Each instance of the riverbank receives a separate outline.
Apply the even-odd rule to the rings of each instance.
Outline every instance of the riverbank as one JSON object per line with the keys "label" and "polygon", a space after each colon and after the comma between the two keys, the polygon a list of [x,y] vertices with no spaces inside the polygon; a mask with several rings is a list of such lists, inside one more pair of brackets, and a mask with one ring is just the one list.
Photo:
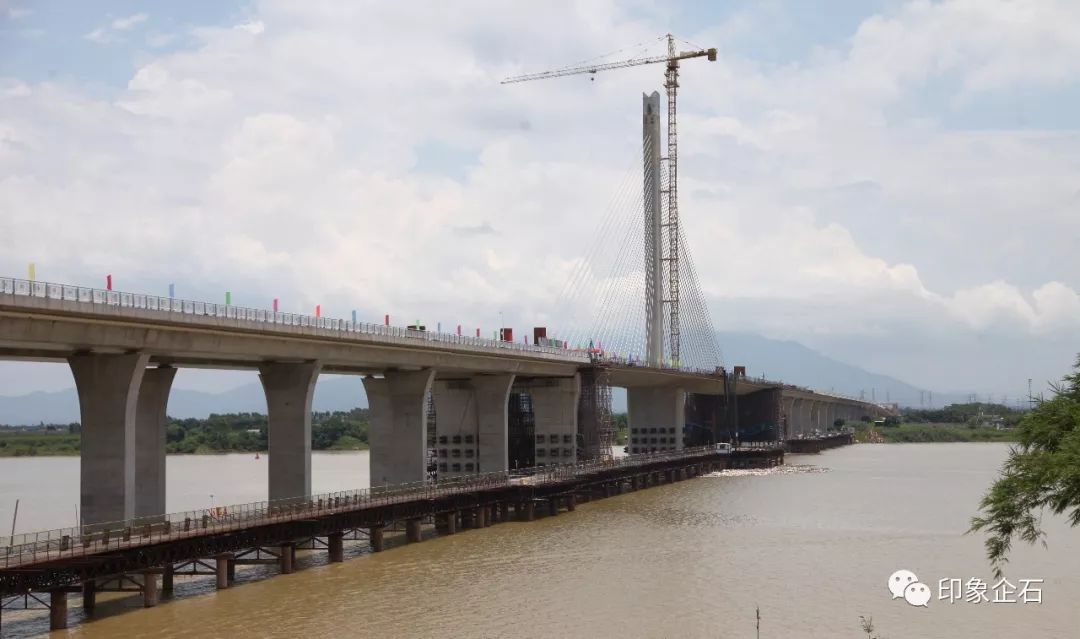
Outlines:
{"label": "riverbank", "polygon": [[862,423],[856,427],[855,438],[856,443],[953,443],[976,442],[1017,442],[1017,433],[1015,429],[998,429],[957,424],[913,423],[904,423],[896,426],[872,427]]}
{"label": "riverbank", "polygon": [[[80,456],[80,434],[63,431],[0,431],[0,458],[9,457],[45,457]],[[180,449],[176,446],[169,446],[167,452],[171,455],[194,455],[240,453],[267,453],[266,446],[257,440],[247,442],[239,442],[239,445],[229,448],[215,447],[206,443],[199,443],[193,447]],[[348,435],[343,435],[329,445],[319,445],[313,442],[313,450],[322,451],[361,451],[368,450],[368,444]]]}

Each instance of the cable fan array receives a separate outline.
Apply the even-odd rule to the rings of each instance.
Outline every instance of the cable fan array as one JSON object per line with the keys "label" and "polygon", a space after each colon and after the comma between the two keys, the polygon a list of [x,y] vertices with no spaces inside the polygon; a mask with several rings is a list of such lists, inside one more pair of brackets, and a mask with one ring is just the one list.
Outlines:
{"label": "cable fan array", "polygon": [[[553,333],[564,337],[571,347],[591,349],[605,359],[644,364],[646,359],[647,266],[646,249],[651,234],[646,232],[645,206],[640,164],[635,163],[625,173],[607,206],[586,253],[576,262],[557,299],[554,316],[560,320]],[[664,313],[664,366],[712,371],[722,364],[722,355],[685,235],[679,228],[679,294],[680,362],[671,360],[669,313]],[[665,261],[660,286],[667,282],[669,261]],[[668,231],[665,226],[662,230],[662,246],[668,246]]]}

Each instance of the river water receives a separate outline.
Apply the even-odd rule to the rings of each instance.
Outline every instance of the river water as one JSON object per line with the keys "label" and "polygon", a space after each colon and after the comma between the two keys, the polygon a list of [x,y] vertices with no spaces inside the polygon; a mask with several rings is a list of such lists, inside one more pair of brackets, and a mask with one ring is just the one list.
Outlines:
{"label": "river water", "polygon": [[[100,595],[97,616],[84,622],[76,595],[71,599],[70,634],[87,637],[362,637],[755,637],[755,606],[761,607],[760,638],[860,638],[859,615],[872,616],[878,633],[891,638],[1020,637],[1027,639],[1080,637],[1080,532],[1048,518],[1049,548],[1017,546],[1006,574],[1012,583],[1041,578],[1042,603],[974,603],[937,600],[939,579],[982,579],[994,586],[979,536],[964,535],[970,516],[1007,452],[1003,444],[857,445],[812,456],[788,456],[791,465],[813,465],[824,471],[710,476],[581,505],[576,511],[530,523],[501,524],[370,555],[359,542],[346,542],[346,562],[327,566],[324,552],[301,554],[296,574],[266,578],[273,569],[240,567],[235,587],[215,593],[211,577],[177,578],[176,597],[144,610],[136,596]],[[0,459],[0,522],[10,517],[10,503],[21,496],[19,531],[70,524],[77,495],[78,459]],[[259,500],[265,496],[265,461],[247,455],[169,457],[169,510],[185,509],[220,504]],[[314,491],[354,488],[366,484],[367,453],[314,455]],[[934,593],[925,609],[891,597],[885,583],[898,568],[912,570]],[[48,631],[45,617],[39,612],[4,612],[4,636],[30,636]]]}

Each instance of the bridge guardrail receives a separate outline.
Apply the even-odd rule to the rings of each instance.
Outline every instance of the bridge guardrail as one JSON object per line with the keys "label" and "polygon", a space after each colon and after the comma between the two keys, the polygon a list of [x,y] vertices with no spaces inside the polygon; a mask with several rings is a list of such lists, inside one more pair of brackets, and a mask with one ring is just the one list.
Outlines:
{"label": "bridge guardrail", "polygon": [[171,319],[201,317],[250,322],[271,326],[308,328],[329,331],[339,338],[357,335],[372,336],[396,343],[426,342],[492,350],[513,351],[579,363],[588,362],[588,355],[576,349],[519,343],[451,333],[412,330],[407,328],[326,317],[322,317],[198,301],[92,288],[38,281],[0,277],[0,294],[59,300],[84,304],[89,308],[101,306],[156,312]]}
{"label": "bridge guardrail", "polygon": [[345,511],[509,486],[518,484],[541,485],[580,477],[603,470],[633,467],[673,459],[688,459],[716,453],[714,448],[707,446],[673,451],[634,455],[621,458],[533,468],[514,472],[504,471],[444,480],[434,483],[424,482],[332,492],[305,497],[214,507],[118,521],[19,534],[9,538],[7,546],[0,548],[0,568],[6,569],[69,557],[92,555],[108,551],[261,525],[299,520],[334,512]]}

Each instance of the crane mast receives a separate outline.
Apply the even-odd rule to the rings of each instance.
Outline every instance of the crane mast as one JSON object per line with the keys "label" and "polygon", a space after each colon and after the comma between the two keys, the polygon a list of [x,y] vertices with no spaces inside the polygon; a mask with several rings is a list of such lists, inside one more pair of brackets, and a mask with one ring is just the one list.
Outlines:
{"label": "crane mast", "polygon": [[680,363],[679,287],[679,222],[677,188],[678,155],[677,150],[677,97],[679,60],[675,56],[674,37],[668,33],[668,59],[665,74],[665,85],[668,105],[667,136],[668,154],[667,217],[665,225],[668,235],[668,255],[666,259],[668,266],[668,298],[665,302],[669,305],[669,351],[672,365],[678,367]]}
{"label": "crane mast", "polygon": [[[678,52],[672,34],[666,34],[667,55],[632,58],[626,60],[565,68],[511,77],[503,80],[502,84],[561,77],[662,62],[666,63],[664,84],[667,100],[667,188],[659,184],[658,170],[650,172],[650,155],[655,159],[655,148],[659,141],[651,138],[647,124],[651,116],[648,95],[646,99],[644,147],[645,163],[646,304],[647,353],[649,364],[662,365],[662,322],[656,313],[651,312],[656,302],[667,305],[668,339],[669,359],[672,366],[680,366],[680,333],[679,300],[680,291],[678,181],[677,95],[679,64],[681,60],[702,57],[714,62],[718,54],[715,48]],[[659,196],[666,195],[666,215],[663,220],[659,219]],[[666,295],[652,287],[661,287],[664,270],[667,274],[667,288]],[[664,250],[662,233],[666,233],[666,256]]]}

